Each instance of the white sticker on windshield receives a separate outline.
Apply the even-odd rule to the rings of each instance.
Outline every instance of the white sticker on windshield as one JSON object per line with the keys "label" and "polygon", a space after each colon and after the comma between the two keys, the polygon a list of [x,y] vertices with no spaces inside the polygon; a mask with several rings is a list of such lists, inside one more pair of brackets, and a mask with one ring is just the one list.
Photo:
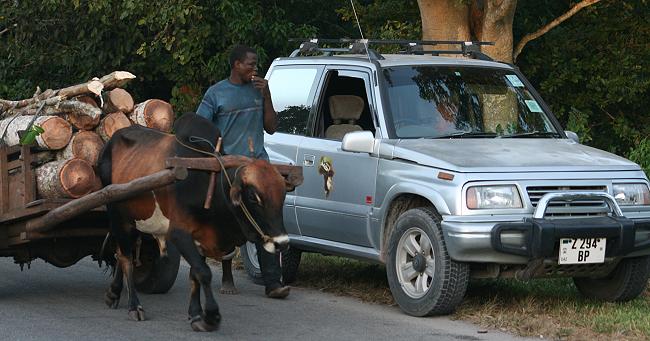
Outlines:
{"label": "white sticker on windshield", "polygon": [[506,77],[510,84],[515,87],[524,87],[524,85],[518,77],[517,75],[506,75]]}
{"label": "white sticker on windshield", "polygon": [[539,105],[535,100],[525,100],[525,102],[529,110],[532,112],[542,113],[543,112],[542,109]]}

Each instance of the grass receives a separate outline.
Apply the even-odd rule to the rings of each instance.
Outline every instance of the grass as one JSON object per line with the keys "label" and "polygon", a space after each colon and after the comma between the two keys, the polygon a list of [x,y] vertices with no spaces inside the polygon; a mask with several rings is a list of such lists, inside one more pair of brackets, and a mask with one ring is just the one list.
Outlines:
{"label": "grass", "polygon": [[[472,280],[464,300],[452,318],[473,322],[483,327],[496,329],[524,336],[542,336],[546,339],[567,340],[650,340],[650,291],[646,291],[640,298],[626,303],[609,303],[593,301],[582,298],[570,279],[541,279],[527,282],[505,279],[496,280]],[[364,301],[378,304],[396,305],[389,290],[384,266],[344,258],[305,253],[302,257],[298,278],[294,286],[316,289],[340,295],[355,297]]]}

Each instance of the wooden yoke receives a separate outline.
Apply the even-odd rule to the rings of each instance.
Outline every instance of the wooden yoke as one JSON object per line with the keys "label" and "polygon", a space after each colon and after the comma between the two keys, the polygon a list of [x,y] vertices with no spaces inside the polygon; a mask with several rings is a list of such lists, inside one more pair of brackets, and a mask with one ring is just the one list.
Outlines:
{"label": "wooden yoke", "polygon": [[[211,206],[211,202],[213,197],[214,189],[216,181],[216,172],[211,170],[209,183],[208,185],[207,192],[204,204],[204,209],[208,210]],[[221,148],[222,141],[222,137],[219,137],[215,148],[214,153],[219,153],[219,152]]]}

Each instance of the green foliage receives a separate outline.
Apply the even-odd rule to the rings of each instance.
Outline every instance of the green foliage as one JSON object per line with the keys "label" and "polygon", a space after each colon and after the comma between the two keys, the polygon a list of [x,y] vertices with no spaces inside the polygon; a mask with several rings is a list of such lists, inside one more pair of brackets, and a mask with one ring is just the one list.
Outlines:
{"label": "green foliage", "polygon": [[[228,58],[230,48],[236,44],[249,44],[258,51],[262,73],[273,58],[289,52],[288,37],[313,36],[317,31],[315,26],[287,20],[287,13],[296,10],[290,6],[301,1],[289,1],[281,5],[263,0],[96,0],[92,1],[38,0],[3,2],[3,12],[0,16],[0,32],[4,27],[8,29],[0,38],[0,98],[14,99],[30,97],[36,88],[58,88],[86,81],[92,77],[103,75],[115,70],[129,70],[139,78],[128,86],[137,101],[152,98],[171,100],[177,112],[194,111],[203,91],[211,84],[226,77],[229,73]],[[331,7],[332,16],[337,17]]]}
{"label": "green foliage", "polygon": [[[610,151],[648,165],[649,153],[641,144],[650,131],[650,109],[647,104],[650,91],[650,27],[647,23],[647,15],[650,11],[650,2],[643,0],[630,1],[604,1],[583,10],[525,47],[518,61],[520,68],[533,82],[567,129],[577,131],[583,142]],[[537,29],[570,8],[576,1],[561,1],[519,2],[515,19],[515,37],[520,37]]]}

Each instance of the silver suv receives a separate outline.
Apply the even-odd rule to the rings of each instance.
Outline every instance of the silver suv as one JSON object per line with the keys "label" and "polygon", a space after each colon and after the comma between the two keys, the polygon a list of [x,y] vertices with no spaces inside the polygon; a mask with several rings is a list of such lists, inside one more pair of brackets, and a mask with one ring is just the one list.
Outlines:
{"label": "silver suv", "polygon": [[[295,280],[301,251],[331,254],[386,264],[387,276],[394,299],[407,314],[418,316],[451,313],[462,300],[470,278],[513,277],[522,280],[545,277],[571,276],[580,293],[588,297],[610,301],[627,301],[640,295],[647,285],[650,261],[650,198],[647,177],[638,165],[624,158],[580,144],[575,133],[564,131],[544,101],[515,66],[489,60],[471,48],[478,44],[457,42],[466,58],[443,57],[425,49],[434,42],[403,42],[406,50],[403,54],[381,55],[356,44],[349,48],[321,48],[318,41],[310,41],[287,58],[276,58],[267,74],[279,123],[278,132],[264,138],[272,162],[303,165],[304,183],[286,197],[284,219],[292,247],[283,259],[285,281]],[[247,247],[243,259],[250,276],[260,277],[254,247]],[[305,51],[316,56],[299,56]]]}

